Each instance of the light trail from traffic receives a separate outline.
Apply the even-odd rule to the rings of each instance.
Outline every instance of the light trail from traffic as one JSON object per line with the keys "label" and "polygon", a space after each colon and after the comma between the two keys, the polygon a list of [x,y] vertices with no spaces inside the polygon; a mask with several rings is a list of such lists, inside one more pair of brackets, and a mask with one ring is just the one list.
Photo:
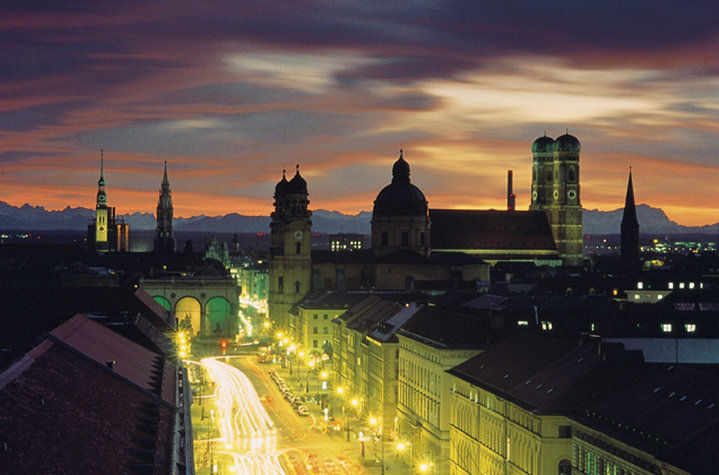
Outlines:
{"label": "light trail from traffic", "polygon": [[232,457],[234,464],[230,469],[236,473],[249,474],[285,474],[278,458],[279,454],[276,445],[276,428],[262,404],[254,387],[247,376],[238,369],[215,358],[204,358],[201,363],[211,379],[216,383],[215,398],[218,411],[218,424],[220,431],[221,447],[226,449],[220,452]]}

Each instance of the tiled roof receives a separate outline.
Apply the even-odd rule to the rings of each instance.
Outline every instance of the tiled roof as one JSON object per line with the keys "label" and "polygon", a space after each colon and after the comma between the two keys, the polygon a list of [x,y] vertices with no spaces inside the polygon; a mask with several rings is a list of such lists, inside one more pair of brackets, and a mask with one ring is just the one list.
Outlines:
{"label": "tiled roof", "polygon": [[464,210],[430,209],[431,226],[430,243],[432,249],[463,250],[483,250],[556,251],[556,247],[545,212],[538,211]]}
{"label": "tiled roof", "polygon": [[109,362],[114,362],[112,370],[148,391],[154,391],[169,403],[174,403],[174,385],[175,365],[152,351],[123,337],[103,326],[82,315],[78,314],[52,331],[51,334],[101,364]]}
{"label": "tiled roof", "polygon": [[51,336],[35,348],[0,376],[0,469],[5,473],[125,473],[135,471],[143,473],[166,473],[170,471],[171,424],[174,410],[155,395],[138,387],[103,365]]}
{"label": "tiled roof", "polygon": [[499,334],[491,329],[489,320],[481,316],[464,314],[437,306],[425,305],[410,318],[397,333],[432,346],[439,348],[472,349],[481,349],[500,336]]}

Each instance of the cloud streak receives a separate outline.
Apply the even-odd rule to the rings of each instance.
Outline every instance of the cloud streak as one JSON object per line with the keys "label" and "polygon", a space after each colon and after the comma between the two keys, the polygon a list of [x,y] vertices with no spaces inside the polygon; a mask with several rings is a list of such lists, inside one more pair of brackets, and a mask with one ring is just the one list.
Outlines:
{"label": "cloud streak", "polygon": [[12,2],[0,19],[0,200],[20,205],[26,202],[56,208],[93,205],[99,148],[107,150],[109,200],[120,212],[153,211],[164,159],[169,161],[177,214],[269,213],[275,181],[298,160],[309,182],[312,206],[352,212],[371,209],[373,197],[389,180],[389,170],[400,148],[404,148],[416,181],[434,207],[503,207],[506,169],[514,169],[519,207],[528,205],[531,142],[545,131],[556,137],[568,127],[582,142],[582,201],[586,208],[622,206],[628,165],[634,166],[638,201],[663,207],[681,224],[713,223],[719,191],[700,185],[714,179],[719,127],[719,31],[719,11],[713,1],[700,1],[687,5],[662,0],[569,5],[565,2],[481,2],[468,1],[395,3],[305,0],[290,3],[225,1],[197,2]]}

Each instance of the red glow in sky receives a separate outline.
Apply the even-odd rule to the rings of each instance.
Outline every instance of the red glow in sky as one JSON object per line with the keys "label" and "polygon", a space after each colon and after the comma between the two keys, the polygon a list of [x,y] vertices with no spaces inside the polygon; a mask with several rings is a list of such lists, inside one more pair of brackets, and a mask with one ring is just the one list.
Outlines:
{"label": "red glow in sky", "polygon": [[719,10],[713,2],[695,2],[690,9],[680,2],[626,2],[578,6],[560,2],[501,2],[479,5],[475,1],[364,2],[301,0],[289,3],[261,2],[20,2],[3,10],[0,26],[0,200],[17,206],[27,203],[53,209],[94,205],[100,149],[105,149],[108,199],[119,213],[154,212],[164,163],[167,159],[176,215],[269,214],[274,186],[284,168],[291,170],[298,161],[310,188],[312,207],[353,213],[371,209],[375,194],[389,181],[391,165],[402,147],[412,168],[412,179],[424,192],[433,207],[504,208],[507,169],[513,169],[518,210],[528,207],[531,172],[531,142],[540,135],[559,136],[567,129],[582,141],[581,167],[582,203],[585,208],[615,209],[623,205],[629,165],[633,166],[636,202],[663,208],[672,219],[688,226],[719,221],[719,190],[713,186],[719,173],[715,152],[719,147]]}

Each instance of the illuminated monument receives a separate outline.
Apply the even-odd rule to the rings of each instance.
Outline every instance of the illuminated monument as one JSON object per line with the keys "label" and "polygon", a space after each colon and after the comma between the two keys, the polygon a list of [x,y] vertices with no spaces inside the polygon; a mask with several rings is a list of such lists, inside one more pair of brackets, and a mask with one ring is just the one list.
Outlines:
{"label": "illuminated monument", "polygon": [[160,189],[156,215],[157,225],[156,236],[154,240],[154,250],[159,253],[172,254],[175,250],[175,240],[173,234],[173,208],[170,185],[167,174],[167,163],[165,160],[164,165],[164,174]]}
{"label": "illuminated monument", "polygon": [[309,292],[312,269],[311,246],[311,212],[308,208],[309,204],[307,182],[301,177],[298,164],[292,180],[287,181],[284,172],[281,181],[276,185],[274,197],[274,210],[271,215],[271,236],[269,278],[268,312],[280,328],[288,328],[289,309]]}
{"label": "illuminated monument", "polygon": [[107,203],[107,197],[105,189],[104,170],[104,151],[101,151],[101,164],[100,177],[98,181],[98,191],[96,197],[96,210],[94,222],[88,226],[88,241],[94,250],[101,252],[116,251],[129,251],[129,226],[123,222],[117,223],[114,207],[109,207]]}
{"label": "illuminated monument", "polygon": [[566,133],[554,140],[546,135],[535,140],[532,147],[533,162],[530,210],[537,210],[546,212],[557,248],[565,265],[580,265],[583,257],[583,237],[582,210],[580,202],[579,163],[580,142],[572,135]]}

